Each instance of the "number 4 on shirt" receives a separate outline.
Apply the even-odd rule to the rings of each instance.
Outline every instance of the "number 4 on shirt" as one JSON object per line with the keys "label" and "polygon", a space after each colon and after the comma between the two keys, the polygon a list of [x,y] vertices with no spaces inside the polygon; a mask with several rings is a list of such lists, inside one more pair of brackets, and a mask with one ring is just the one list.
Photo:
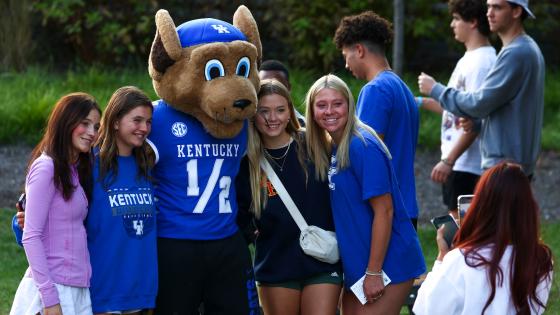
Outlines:
{"label": "number 4 on shirt", "polygon": [[202,195],[200,195],[200,190],[198,184],[198,170],[197,166],[198,164],[197,159],[191,159],[186,164],[188,179],[187,196],[200,196],[193,213],[202,213],[205,209],[217,183],[219,178],[219,187],[221,190],[219,196],[219,213],[232,213],[231,206],[229,200],[229,191],[231,184],[231,178],[228,176],[219,177],[220,171],[224,161],[224,159],[216,159],[212,171]]}

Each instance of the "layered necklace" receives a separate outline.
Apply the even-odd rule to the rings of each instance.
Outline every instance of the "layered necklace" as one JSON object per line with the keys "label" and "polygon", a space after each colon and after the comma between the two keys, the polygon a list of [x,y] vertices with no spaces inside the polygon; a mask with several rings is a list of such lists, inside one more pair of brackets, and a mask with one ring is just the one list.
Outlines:
{"label": "layered necklace", "polygon": [[268,159],[270,161],[275,165],[276,165],[281,172],[283,171],[283,167],[284,167],[291,144],[293,141],[292,137],[290,140],[284,152],[279,156],[274,156],[270,153],[268,149],[265,148],[264,151],[265,155]]}

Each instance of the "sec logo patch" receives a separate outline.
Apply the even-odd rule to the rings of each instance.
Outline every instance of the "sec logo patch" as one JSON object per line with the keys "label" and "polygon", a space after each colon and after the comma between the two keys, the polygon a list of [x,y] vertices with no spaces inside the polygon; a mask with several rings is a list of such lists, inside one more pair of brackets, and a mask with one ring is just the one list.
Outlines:
{"label": "sec logo patch", "polygon": [[187,126],[185,123],[181,122],[175,122],[172,126],[172,133],[177,137],[184,137],[187,133]]}

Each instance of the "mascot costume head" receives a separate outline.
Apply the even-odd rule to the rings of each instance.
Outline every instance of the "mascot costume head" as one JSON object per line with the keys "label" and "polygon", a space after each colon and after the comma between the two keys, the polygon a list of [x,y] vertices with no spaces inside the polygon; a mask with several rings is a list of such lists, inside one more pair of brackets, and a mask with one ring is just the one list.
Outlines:
{"label": "mascot costume head", "polygon": [[262,58],[262,48],[256,22],[248,9],[242,5],[235,12],[232,25],[223,21],[209,18],[194,20],[181,24],[177,29],[167,10],[159,10],[156,15],[156,34],[149,57],[149,72],[156,92],[160,98],[173,107],[194,117],[201,122],[208,133],[217,138],[232,138],[242,130],[244,120],[254,115],[257,101],[257,91],[259,86],[258,67]]}

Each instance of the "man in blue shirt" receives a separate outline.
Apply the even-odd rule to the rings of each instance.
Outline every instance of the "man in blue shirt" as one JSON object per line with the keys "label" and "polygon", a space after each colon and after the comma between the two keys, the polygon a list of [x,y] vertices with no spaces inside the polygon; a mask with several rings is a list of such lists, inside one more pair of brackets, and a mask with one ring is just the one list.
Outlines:
{"label": "man in blue shirt", "polygon": [[356,78],[370,81],[361,89],[357,104],[357,114],[360,119],[374,129],[385,142],[393,158],[392,161],[407,212],[416,228],[418,213],[414,173],[414,159],[418,135],[419,121],[418,109],[413,96],[406,84],[392,71],[385,55],[386,47],[391,43],[393,34],[390,23],[370,10],[357,15],[345,17],[341,20],[334,38],[337,48],[341,50],[346,62],[346,67]]}

